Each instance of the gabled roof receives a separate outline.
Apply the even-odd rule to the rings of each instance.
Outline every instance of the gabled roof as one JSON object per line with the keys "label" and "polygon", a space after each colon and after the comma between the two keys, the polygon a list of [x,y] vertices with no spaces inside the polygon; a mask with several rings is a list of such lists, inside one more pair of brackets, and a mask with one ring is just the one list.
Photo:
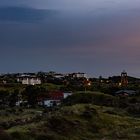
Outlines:
{"label": "gabled roof", "polygon": [[114,93],[117,94],[127,94],[131,95],[136,94],[136,91],[134,90],[120,90]]}

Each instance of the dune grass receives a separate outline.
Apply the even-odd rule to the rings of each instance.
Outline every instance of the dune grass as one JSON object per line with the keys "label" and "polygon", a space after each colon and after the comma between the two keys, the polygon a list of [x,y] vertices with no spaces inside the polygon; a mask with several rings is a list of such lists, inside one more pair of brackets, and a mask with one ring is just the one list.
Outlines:
{"label": "dune grass", "polygon": [[44,140],[90,140],[92,139],[99,140],[103,139],[108,140],[117,140],[121,139],[126,140],[135,140],[140,139],[140,120],[139,118],[135,118],[131,116],[121,109],[117,109],[112,107],[99,106],[90,104],[76,104],[78,105],[69,106],[65,106],[46,117],[42,117],[42,119],[38,122],[34,122],[26,125],[20,126],[16,126],[9,129],[7,131],[14,139],[25,140],[23,139]]}

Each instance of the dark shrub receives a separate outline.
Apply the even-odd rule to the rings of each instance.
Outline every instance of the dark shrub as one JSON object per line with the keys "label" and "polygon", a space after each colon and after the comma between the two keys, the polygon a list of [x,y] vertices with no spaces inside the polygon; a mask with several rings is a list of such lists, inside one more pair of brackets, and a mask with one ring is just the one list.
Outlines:
{"label": "dark shrub", "polygon": [[117,104],[117,98],[113,96],[106,94],[100,93],[96,93],[92,92],[94,93],[90,92],[92,93],[79,93],[73,94],[73,95],[68,97],[68,98],[64,100],[64,104],[67,105],[72,105],[80,103],[89,103],[97,105],[101,105],[102,107],[102,105],[107,106],[116,106]]}
{"label": "dark shrub", "polygon": [[7,134],[4,130],[0,129],[0,140],[12,140],[12,139],[9,134]]}
{"label": "dark shrub", "polygon": [[140,104],[135,104],[133,105],[129,105],[129,107],[127,109],[128,113],[132,114],[133,115],[140,115]]}
{"label": "dark shrub", "polygon": [[85,110],[86,111],[82,112],[81,116],[85,118],[86,119],[90,119],[94,116],[98,116],[98,114],[97,110],[93,108],[88,105],[86,107],[85,105]]}
{"label": "dark shrub", "polygon": [[21,135],[19,132],[15,132],[11,133],[11,136],[15,139],[21,139],[22,136]]}

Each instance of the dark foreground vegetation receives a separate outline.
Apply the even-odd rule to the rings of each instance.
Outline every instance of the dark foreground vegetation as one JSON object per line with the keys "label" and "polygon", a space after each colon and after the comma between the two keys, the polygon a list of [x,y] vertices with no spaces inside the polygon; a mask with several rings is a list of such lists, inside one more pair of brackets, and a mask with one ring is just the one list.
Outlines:
{"label": "dark foreground vegetation", "polygon": [[[16,81],[20,74],[9,74],[0,76],[0,140],[121,140],[140,140],[140,79],[128,77],[128,83],[126,87],[120,86],[121,76],[110,77],[106,79],[101,77],[97,78],[78,78],[70,76],[66,76],[59,78],[55,78],[55,73],[51,72],[46,74],[41,72],[36,75],[34,75],[41,79],[42,84],[36,85],[24,85]],[[38,102],[42,99],[49,98],[51,92],[56,91],[66,92],[71,91],[73,94],[67,98],[61,101],[61,105],[57,106],[49,107],[41,106]],[[119,92],[116,91],[129,90],[127,95],[127,93],[115,94]],[[136,94],[128,94],[134,90]],[[20,105],[16,104],[21,101]],[[27,74],[31,76],[35,74],[33,74]]]}
{"label": "dark foreground vegetation", "polygon": [[138,96],[130,97],[117,97],[101,93],[95,92],[89,92],[85,93],[83,92],[74,94],[66,99],[60,107],[50,108],[38,108],[40,107],[32,108],[28,108],[21,107],[23,108],[13,107],[14,108],[1,109],[0,116],[0,139],[3,140],[95,140],[116,140],[120,139],[127,140],[136,140],[140,139],[140,117],[139,119],[140,111],[140,100]]}

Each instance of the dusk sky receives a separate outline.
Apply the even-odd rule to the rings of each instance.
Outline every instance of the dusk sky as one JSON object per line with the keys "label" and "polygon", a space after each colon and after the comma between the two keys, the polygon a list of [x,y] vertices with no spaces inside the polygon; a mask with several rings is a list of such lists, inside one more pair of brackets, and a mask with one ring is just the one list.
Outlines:
{"label": "dusk sky", "polygon": [[101,75],[106,77],[114,75],[119,75],[121,71],[126,70],[130,76],[140,77],[140,4],[140,0],[65,0],[0,0],[0,73],[15,72],[26,72],[49,71],[53,71],[65,73],[70,72],[85,72],[90,76],[97,77]]}

